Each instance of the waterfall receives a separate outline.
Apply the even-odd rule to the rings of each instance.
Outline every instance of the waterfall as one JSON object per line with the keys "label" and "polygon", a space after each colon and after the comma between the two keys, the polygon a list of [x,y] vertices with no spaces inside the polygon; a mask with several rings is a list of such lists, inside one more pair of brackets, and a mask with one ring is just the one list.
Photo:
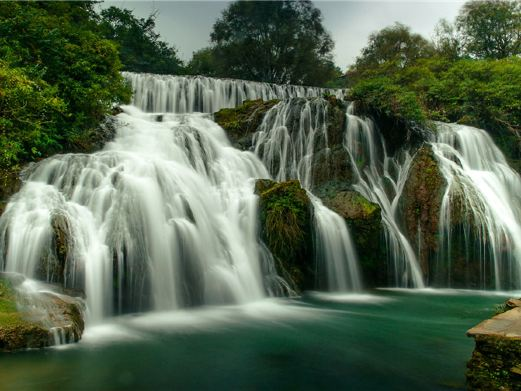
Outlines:
{"label": "waterfall", "polygon": [[242,80],[209,78],[201,76],[179,76],[144,74],[124,72],[124,77],[130,81],[134,92],[132,104],[144,111],[153,112],[165,112],[186,113],[197,112],[212,113],[224,108],[230,108],[238,106],[245,100],[261,99],[266,100],[279,99],[283,100],[298,97],[316,97],[325,94],[333,94],[339,98],[343,98],[345,92],[340,89],[334,90],[321,88],[289,85],[280,85]]}
{"label": "waterfall", "polygon": [[388,156],[383,138],[376,132],[373,122],[369,119],[363,119],[353,114],[353,105],[351,104],[347,111],[347,127],[344,144],[350,158],[355,177],[354,189],[361,193],[364,197],[379,205],[381,209],[389,264],[397,286],[423,288],[424,284],[418,261],[415,253],[405,234],[401,229],[398,219],[398,203],[407,179],[412,159],[408,152],[403,152],[401,157],[393,158]]}
{"label": "waterfall", "polygon": [[315,257],[317,262],[326,273],[328,288],[333,291],[360,290],[361,285],[356,252],[344,219],[323,205],[320,199],[311,193],[312,184],[312,166],[314,153],[318,150],[328,148],[327,122],[327,101],[322,98],[310,99],[293,99],[280,102],[268,111],[253,138],[254,150],[277,181],[285,181],[291,179],[298,179],[307,191],[314,208],[316,251]]}
{"label": "waterfall", "polygon": [[518,289],[521,283],[521,180],[518,174],[509,166],[500,150],[496,147],[491,138],[484,130],[462,125],[437,123],[437,134],[432,146],[442,174],[448,184],[444,194],[441,207],[439,231],[440,239],[440,248],[438,263],[446,264],[447,275],[446,280],[450,286],[451,263],[455,262],[455,255],[451,250],[457,230],[461,230],[466,251],[465,257],[467,262],[471,261],[479,263],[480,287],[494,287],[498,289]]}
{"label": "waterfall", "polygon": [[260,262],[256,228],[257,198],[253,193],[254,179],[269,176],[261,162],[251,152],[242,152],[231,147],[223,130],[204,114],[164,114],[161,122],[156,122],[157,115],[144,113],[130,105],[117,117],[120,125],[115,139],[101,151],[90,155],[78,154],[59,155],[45,160],[32,167],[21,191],[12,199],[0,221],[0,247],[0,254],[5,254],[5,270],[20,272],[30,277],[52,276],[56,262],[42,262],[52,246],[54,223],[58,217],[64,220],[71,241],[68,245],[64,284],[68,288],[85,289],[89,320],[95,321],[113,313],[151,309],[171,309],[199,304],[238,303],[258,299],[265,295],[263,266]]}

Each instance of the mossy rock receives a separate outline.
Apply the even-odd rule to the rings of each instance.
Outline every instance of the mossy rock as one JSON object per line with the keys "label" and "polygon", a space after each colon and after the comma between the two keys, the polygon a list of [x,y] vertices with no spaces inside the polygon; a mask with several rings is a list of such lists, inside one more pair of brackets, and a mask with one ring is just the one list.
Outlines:
{"label": "mossy rock", "polygon": [[510,338],[494,336],[479,335],[475,337],[475,349],[470,360],[467,364],[466,378],[468,390],[501,390],[508,391],[521,390],[521,339],[517,338]]}
{"label": "mossy rock", "polygon": [[263,118],[267,111],[277,104],[279,100],[264,101],[260,100],[245,100],[242,105],[235,108],[226,108],[214,113],[214,121],[220,125],[226,132],[233,145],[239,149],[246,150],[252,145],[251,138],[254,133],[262,122]]}
{"label": "mossy rock", "polygon": [[0,351],[11,351],[30,348],[41,348],[54,344],[52,328],[60,328],[67,341],[74,342],[80,340],[84,327],[83,310],[77,299],[67,297],[63,295],[57,295],[50,293],[39,293],[36,300],[28,294],[17,290],[24,278],[20,275],[8,273],[0,273]]}
{"label": "mossy rock", "polygon": [[441,173],[436,159],[430,146],[424,144],[415,154],[409,171],[409,175],[404,186],[400,206],[403,212],[405,226],[409,242],[417,245],[420,240],[419,262],[425,279],[428,283],[431,276],[435,255],[439,248],[439,242],[438,238],[440,210],[444,192],[446,187],[446,182]]}
{"label": "mossy rock", "polygon": [[27,348],[40,348],[49,345],[49,331],[44,328],[41,324],[29,321],[25,319],[22,313],[18,311],[16,300],[17,300],[13,282],[4,276],[0,276],[0,350],[8,351]]}
{"label": "mossy rock", "polygon": [[382,232],[381,210],[378,204],[369,201],[359,193],[354,191],[337,191],[330,188],[328,189],[322,189],[322,198],[325,205],[345,219],[348,226],[359,257],[360,265],[366,286],[380,286],[385,285],[388,277],[386,258],[382,238]]}
{"label": "mossy rock", "polygon": [[285,279],[296,292],[314,288],[315,270],[313,262],[312,233],[311,221],[312,217],[312,207],[308,195],[297,180],[279,183],[269,180],[257,180],[255,191],[259,196],[259,203],[261,231],[261,237],[273,255],[276,263],[277,273]]}

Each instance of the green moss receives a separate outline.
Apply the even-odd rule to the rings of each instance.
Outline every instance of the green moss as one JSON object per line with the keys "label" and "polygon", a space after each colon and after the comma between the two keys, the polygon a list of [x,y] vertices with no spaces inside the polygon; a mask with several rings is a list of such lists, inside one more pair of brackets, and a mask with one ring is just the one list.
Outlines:
{"label": "green moss", "polygon": [[264,101],[260,100],[245,100],[242,105],[235,108],[225,108],[220,110],[214,114],[214,121],[220,125],[227,133],[234,144],[238,144],[242,148],[249,146],[243,139],[249,135],[253,134],[261,123],[264,116],[268,110],[279,102],[279,100]]}
{"label": "green moss", "polygon": [[305,236],[306,227],[310,222],[306,220],[309,216],[309,200],[305,191],[296,180],[276,184],[260,193],[263,215],[261,218],[264,222],[264,232],[270,249],[278,255],[285,258],[295,253],[299,248]]}
{"label": "green moss", "polygon": [[256,192],[259,196],[260,210],[261,234],[262,238],[272,253],[277,263],[278,272],[291,284],[293,289],[300,290],[313,287],[314,279],[314,272],[311,239],[311,208],[309,199],[306,192],[297,180],[279,183],[268,180],[259,180],[256,184]]}

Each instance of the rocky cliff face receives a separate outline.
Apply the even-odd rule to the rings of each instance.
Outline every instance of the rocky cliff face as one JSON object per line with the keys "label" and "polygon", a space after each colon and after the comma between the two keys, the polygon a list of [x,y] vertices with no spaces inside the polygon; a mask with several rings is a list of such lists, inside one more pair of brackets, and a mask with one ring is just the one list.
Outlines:
{"label": "rocky cliff face", "polygon": [[429,146],[424,145],[417,151],[410,169],[408,178],[405,184],[400,205],[404,215],[406,231],[411,242],[417,250],[420,265],[426,283],[430,282],[429,277],[434,273],[436,253],[439,246],[438,239],[440,208],[446,183],[439,169],[438,164]]}
{"label": "rocky cliff face", "polygon": [[[333,96],[327,96],[326,133],[317,135],[311,168],[311,190],[331,209],[346,219],[359,256],[365,283],[370,286],[385,285],[387,281],[387,265],[381,238],[382,232],[381,214],[379,206],[368,201],[360,194],[352,190],[353,174],[349,157],[343,145],[345,134],[347,104]],[[269,242],[266,235],[270,230],[266,225],[266,202],[264,198],[268,194],[285,202],[295,195],[295,186],[301,186],[294,181],[278,184],[274,182],[257,181],[257,193],[261,198],[261,230],[263,238],[279,264],[279,274],[287,279],[296,291],[315,288],[313,283],[317,278],[314,270],[311,231],[311,222],[306,220],[307,227],[300,232],[305,241],[300,241],[298,255],[292,251],[291,255],[281,253],[277,246]],[[225,129],[234,146],[246,150],[252,147],[252,136],[268,111],[277,102],[247,101],[244,105],[234,109],[224,109],[214,114],[214,120]],[[305,103],[305,99],[297,99],[293,111],[289,110],[287,120],[290,133],[299,126],[301,106]],[[277,190],[263,196],[262,192],[276,186]],[[285,227],[288,232],[292,231],[292,227]],[[303,189],[301,195],[307,197]],[[305,214],[305,220],[310,218]]]}

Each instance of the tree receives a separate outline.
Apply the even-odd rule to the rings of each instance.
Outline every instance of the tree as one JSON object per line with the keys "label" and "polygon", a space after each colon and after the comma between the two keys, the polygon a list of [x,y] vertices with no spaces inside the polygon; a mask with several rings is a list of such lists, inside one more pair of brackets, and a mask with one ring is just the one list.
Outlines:
{"label": "tree", "polygon": [[133,17],[132,11],[112,6],[101,11],[101,28],[105,38],[115,41],[119,45],[120,53],[120,58],[123,65],[123,69],[127,71],[156,73],[161,74],[177,74],[183,72],[183,66],[182,61],[178,58],[175,48],[160,40],[160,35],[154,31],[156,14],[152,14],[146,19]]}
{"label": "tree", "polygon": [[248,1],[238,1],[231,4],[213,26],[211,37],[213,44],[213,55],[219,58],[228,77],[235,77],[264,82],[321,85],[328,81],[333,41],[322,25],[322,17],[320,11],[314,7],[309,0],[289,1],[264,2]]}
{"label": "tree", "polygon": [[456,27],[445,19],[441,19],[436,26],[433,41],[436,53],[442,57],[451,60],[455,60],[461,58],[463,54],[462,39],[461,35]]}
{"label": "tree", "polygon": [[512,1],[508,0],[477,0],[466,3],[457,19],[456,23],[458,30],[462,33],[464,49],[469,56],[476,58],[484,58],[499,59],[521,54],[521,3],[517,0]]}
{"label": "tree", "polygon": [[0,65],[0,111],[3,154],[10,149],[9,156],[3,156],[1,163],[7,165],[49,154],[78,143],[110,113],[114,104],[128,101],[131,92],[120,73],[120,65],[116,45],[98,34],[96,15],[93,10],[93,2],[0,2],[0,57],[3,61]]}
{"label": "tree", "polygon": [[187,66],[187,73],[194,75],[201,75],[213,77],[226,76],[226,72],[223,68],[223,66],[219,60],[215,53],[215,49],[211,47],[207,47],[199,50],[193,53],[192,58]]}
{"label": "tree", "polygon": [[380,66],[386,63],[399,68],[404,68],[420,58],[425,58],[431,56],[434,50],[433,45],[420,35],[411,33],[410,28],[400,23],[396,23],[370,35],[368,45],[362,51],[361,56],[357,58],[355,67],[359,70],[371,68]]}

